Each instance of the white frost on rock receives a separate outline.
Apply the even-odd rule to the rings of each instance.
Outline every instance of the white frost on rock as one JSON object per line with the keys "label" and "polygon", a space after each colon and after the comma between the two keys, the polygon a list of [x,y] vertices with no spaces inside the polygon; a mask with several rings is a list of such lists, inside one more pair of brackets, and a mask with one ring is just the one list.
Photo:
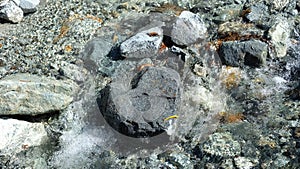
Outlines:
{"label": "white frost on rock", "polygon": [[42,123],[31,123],[29,122],[12,119],[0,119],[0,152],[3,154],[7,154],[12,155],[27,149],[31,147],[39,146],[43,144],[48,138],[47,133]]}
{"label": "white frost on rock", "polygon": [[26,115],[34,115],[48,113],[61,110],[66,108],[73,100],[73,98],[79,89],[78,85],[74,82],[70,80],[57,80],[45,77],[41,77],[36,75],[26,74],[21,73],[19,74],[11,75],[4,78],[0,80],[0,115],[8,115],[19,114]]}
{"label": "white frost on rock", "polygon": [[21,8],[16,5],[13,1],[10,1],[6,3],[2,9],[0,9],[0,18],[10,21],[14,23],[18,23],[18,22],[22,21],[23,17],[23,12]]}

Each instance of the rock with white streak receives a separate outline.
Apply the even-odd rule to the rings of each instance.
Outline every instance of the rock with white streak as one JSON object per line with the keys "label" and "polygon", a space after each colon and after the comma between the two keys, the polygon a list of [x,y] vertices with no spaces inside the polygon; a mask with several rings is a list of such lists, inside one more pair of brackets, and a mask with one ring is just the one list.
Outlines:
{"label": "rock with white streak", "polygon": [[57,80],[45,77],[38,76],[29,74],[21,74],[10,75],[0,80],[0,115],[35,115],[49,113],[59,111],[64,109],[72,102],[75,95],[78,91],[79,87],[76,83],[70,80]]}
{"label": "rock with white streak", "polygon": [[3,19],[7,20],[14,23],[18,23],[18,22],[22,21],[23,17],[23,12],[21,8],[16,5],[13,1],[10,1],[6,3],[6,5],[3,1],[1,4],[5,4],[2,9],[0,9],[0,18]]}

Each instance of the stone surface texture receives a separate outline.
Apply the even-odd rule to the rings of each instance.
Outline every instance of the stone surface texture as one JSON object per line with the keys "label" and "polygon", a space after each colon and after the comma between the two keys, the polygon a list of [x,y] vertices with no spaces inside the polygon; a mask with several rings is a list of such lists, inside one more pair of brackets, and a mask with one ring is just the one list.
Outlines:
{"label": "stone surface texture", "polygon": [[2,155],[5,154],[12,155],[19,152],[24,151],[32,147],[40,146],[46,142],[48,138],[47,133],[45,129],[44,124],[40,123],[31,123],[29,122],[12,119],[0,119],[0,131],[1,129],[0,136],[1,141],[0,144],[0,150]]}
{"label": "stone surface texture", "polygon": [[207,29],[204,23],[200,17],[198,15],[188,11],[183,11],[179,16],[175,23],[171,32],[171,35],[172,39],[176,44],[181,45],[189,45],[200,41],[204,39],[205,39],[206,35]]}
{"label": "stone surface texture", "polygon": [[61,81],[38,76],[34,75],[26,74],[15,74],[1,79],[0,84],[1,91],[0,96],[1,104],[0,109],[1,115],[35,115],[47,113],[52,113],[63,109],[67,107],[73,100],[78,90],[77,84],[71,81]]}
{"label": "stone surface texture", "polygon": [[16,5],[13,1],[9,1],[5,6],[0,9],[0,18],[5,19],[14,23],[18,23],[18,22],[22,21],[23,17],[23,13],[24,13],[21,8]]}

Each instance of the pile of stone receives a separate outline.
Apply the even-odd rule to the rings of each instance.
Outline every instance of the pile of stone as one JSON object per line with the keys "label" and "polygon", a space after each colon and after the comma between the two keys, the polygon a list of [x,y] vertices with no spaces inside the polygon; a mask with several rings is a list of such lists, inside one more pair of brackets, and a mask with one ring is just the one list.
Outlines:
{"label": "pile of stone", "polygon": [[1,0],[0,3],[0,18],[10,22],[17,23],[21,22],[23,20],[24,14],[35,12],[37,9],[38,4],[39,6],[40,0]]}

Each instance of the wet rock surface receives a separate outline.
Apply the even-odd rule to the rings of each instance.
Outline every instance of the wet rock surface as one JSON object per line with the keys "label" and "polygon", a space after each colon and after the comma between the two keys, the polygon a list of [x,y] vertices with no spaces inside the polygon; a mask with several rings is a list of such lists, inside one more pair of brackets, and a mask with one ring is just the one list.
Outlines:
{"label": "wet rock surface", "polygon": [[7,23],[0,26],[0,82],[2,87],[0,99],[6,103],[1,106],[0,128],[4,131],[0,133],[0,168],[299,168],[299,117],[300,113],[299,90],[300,37],[299,32],[299,2],[295,0],[273,1],[264,0],[210,1],[173,1],[163,0],[146,2],[139,0],[122,3],[118,1],[50,1],[38,3],[32,0],[21,8],[21,1],[0,1],[0,11],[12,2],[23,12],[35,12],[20,19],[21,15],[15,18],[13,27],[6,27]]}

